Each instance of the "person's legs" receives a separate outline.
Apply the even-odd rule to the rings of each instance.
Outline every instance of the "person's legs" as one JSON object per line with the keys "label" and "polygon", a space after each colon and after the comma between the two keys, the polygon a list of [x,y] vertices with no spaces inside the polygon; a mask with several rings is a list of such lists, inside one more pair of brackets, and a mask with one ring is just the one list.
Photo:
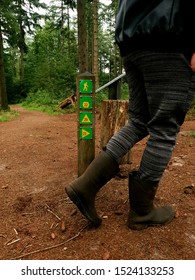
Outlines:
{"label": "person's legs", "polygon": [[144,73],[145,85],[148,98],[148,104],[151,118],[147,125],[147,128],[150,136],[147,142],[146,148],[143,155],[140,166],[139,171],[141,179],[145,179],[153,181],[159,181],[161,178],[167,165],[170,160],[175,144],[177,135],[184,120],[185,116],[190,104],[191,99],[189,90],[192,74],[191,70],[187,62],[181,54],[155,54],[145,55],[144,60],[145,66],[143,71]]}
{"label": "person's legs", "polygon": [[168,206],[158,208],[154,208],[153,201],[157,190],[158,184],[171,157],[175,145],[177,134],[182,123],[190,103],[191,95],[189,92],[190,83],[192,74],[186,60],[179,54],[161,54],[145,52],[138,54],[136,62],[138,67],[143,72],[148,101],[148,105],[150,114],[150,119],[147,124],[147,128],[149,133],[149,138],[144,152],[142,158],[140,166],[138,171],[129,175],[129,183],[130,211],[129,215],[128,226],[132,229],[142,229],[150,226],[166,224],[174,218],[174,212],[172,208]]}
{"label": "person's legs", "polygon": [[99,226],[101,223],[101,219],[98,215],[96,211],[95,204],[95,200],[97,192],[114,176],[119,172],[119,165],[106,150],[101,150],[101,152],[92,162],[87,168],[83,174],[68,186],[65,189],[69,197],[78,208],[83,215],[91,222],[96,226]]}
{"label": "person's legs", "polygon": [[129,150],[133,145],[148,134],[146,124],[149,119],[149,115],[146,95],[144,87],[143,78],[138,70],[128,63],[129,67],[132,67],[131,71],[128,71],[127,76],[131,89],[129,111],[130,118],[128,124],[126,125],[110,139],[104,150],[100,153],[88,167],[82,176],[81,176],[73,182],[67,187],[65,189],[69,197],[85,217],[96,226],[100,225],[101,219],[96,212],[95,203],[96,194],[111,178],[119,172],[119,164],[121,159]]}
{"label": "person's legs", "polygon": [[129,120],[127,124],[112,136],[112,137],[106,145],[107,149],[116,161],[120,162],[121,159],[135,144],[148,135],[148,133],[146,125],[150,119],[150,115],[148,110],[148,106],[147,95],[146,96],[144,81],[142,73],[138,69],[132,62],[128,56],[124,58],[124,64],[126,72],[126,75],[129,87],[129,108],[128,110]]}

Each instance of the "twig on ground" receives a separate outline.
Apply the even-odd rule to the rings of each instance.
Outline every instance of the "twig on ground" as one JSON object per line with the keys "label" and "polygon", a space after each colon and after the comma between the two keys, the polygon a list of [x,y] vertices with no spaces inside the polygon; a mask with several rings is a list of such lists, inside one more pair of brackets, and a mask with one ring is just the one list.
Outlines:
{"label": "twig on ground", "polygon": [[27,248],[32,245],[29,243],[27,243],[22,249],[19,253],[20,254]]}
{"label": "twig on ground", "polygon": [[47,206],[47,211],[51,213],[60,221],[61,221],[61,218],[48,207],[48,204]]}
{"label": "twig on ground", "polygon": [[14,227],[14,231],[17,236],[18,234],[18,233],[16,229]]}
{"label": "twig on ground", "polygon": [[53,228],[54,224],[53,222],[50,228],[51,230]]}
{"label": "twig on ground", "polygon": [[16,237],[13,237],[7,241],[4,245],[6,245],[12,241],[14,241],[12,240]]}
{"label": "twig on ground", "polygon": [[28,212],[30,213],[26,212],[24,212],[23,211],[22,216],[30,215],[34,215],[36,213],[32,212]]}
{"label": "twig on ground", "polygon": [[40,249],[24,254],[18,256],[12,259],[20,259],[24,257],[30,256],[30,255],[46,251],[59,247],[75,239],[80,236],[81,232],[90,224],[88,222],[77,234],[63,242],[60,243],[52,246]]}
{"label": "twig on ground", "polygon": [[8,246],[13,244],[21,240],[19,239],[21,238],[18,238],[6,244]]}
{"label": "twig on ground", "polygon": [[124,202],[125,205],[128,201],[128,200],[127,198]]}
{"label": "twig on ground", "polygon": [[61,221],[61,218],[51,210],[49,209],[47,209],[47,211],[53,214],[57,219]]}
{"label": "twig on ground", "polygon": [[8,241],[4,244],[8,246],[17,242],[21,239],[18,238],[18,232],[14,227],[13,229],[14,231],[16,236],[15,236],[8,240]]}

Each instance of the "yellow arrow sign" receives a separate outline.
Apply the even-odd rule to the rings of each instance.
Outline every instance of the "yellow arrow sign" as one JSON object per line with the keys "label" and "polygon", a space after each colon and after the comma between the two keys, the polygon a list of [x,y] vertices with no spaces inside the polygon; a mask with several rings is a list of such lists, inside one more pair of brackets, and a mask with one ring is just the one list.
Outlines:
{"label": "yellow arrow sign", "polygon": [[92,133],[93,135],[92,130],[92,128],[88,127],[84,128],[80,128],[80,139],[83,139],[88,140],[92,139]]}
{"label": "yellow arrow sign", "polygon": [[82,136],[83,138],[87,137],[90,133],[87,131],[83,129],[82,130]]}

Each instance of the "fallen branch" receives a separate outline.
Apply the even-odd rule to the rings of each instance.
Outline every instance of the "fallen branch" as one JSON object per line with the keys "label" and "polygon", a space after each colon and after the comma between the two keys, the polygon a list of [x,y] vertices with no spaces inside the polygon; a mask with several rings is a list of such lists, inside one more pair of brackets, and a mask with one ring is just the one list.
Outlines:
{"label": "fallen branch", "polygon": [[71,241],[75,239],[79,236],[80,236],[81,232],[89,225],[89,223],[86,225],[74,236],[61,243],[45,248],[40,249],[24,254],[18,256],[12,259],[12,260],[16,259],[20,259],[24,257],[30,256],[30,255],[46,251],[62,246]]}
{"label": "fallen branch", "polygon": [[63,109],[67,107],[68,105],[72,104],[74,107],[76,103],[76,95],[74,94],[72,95],[61,102],[58,106],[59,109]]}

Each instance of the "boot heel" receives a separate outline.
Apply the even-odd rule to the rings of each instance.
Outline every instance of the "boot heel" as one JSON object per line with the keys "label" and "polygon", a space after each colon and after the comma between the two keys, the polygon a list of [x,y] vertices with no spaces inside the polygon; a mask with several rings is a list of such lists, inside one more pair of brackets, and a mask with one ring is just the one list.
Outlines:
{"label": "boot heel", "polygon": [[130,208],[128,220],[128,227],[133,230],[141,230],[146,228],[150,226],[160,226],[165,225],[169,223],[174,219],[175,213],[174,209],[170,206],[154,207],[153,203],[156,192],[158,186],[158,182],[147,181],[142,179],[138,179],[136,172],[134,172],[129,175],[129,194]]}
{"label": "boot heel", "polygon": [[77,206],[79,210],[89,221],[93,223],[93,225],[98,226],[101,224],[101,219],[98,215],[96,211],[95,204],[95,200],[97,192],[115,175],[119,172],[119,166],[118,162],[114,160],[111,156],[104,151],[102,151],[91,163],[82,175],[69,185],[65,190],[67,194],[73,203]]}
{"label": "boot heel", "polygon": [[94,207],[90,205],[80,197],[77,194],[70,185],[69,187],[65,188],[67,194],[70,199],[77,207],[82,214],[96,227],[97,227],[101,224],[102,220],[101,219],[97,214]]}

